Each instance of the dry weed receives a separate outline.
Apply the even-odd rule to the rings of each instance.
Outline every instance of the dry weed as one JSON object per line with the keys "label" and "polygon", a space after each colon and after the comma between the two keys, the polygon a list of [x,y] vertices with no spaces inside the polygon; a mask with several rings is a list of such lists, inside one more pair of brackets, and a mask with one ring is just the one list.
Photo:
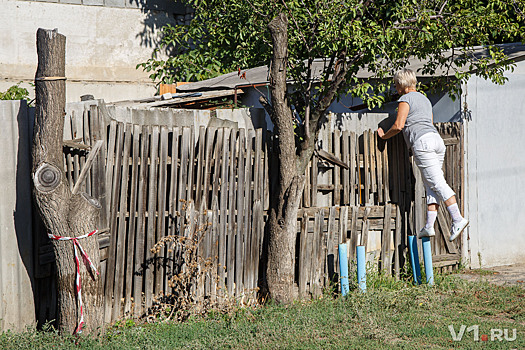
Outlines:
{"label": "dry weed", "polygon": [[[175,235],[166,236],[156,243],[151,250],[153,254],[159,254],[165,249],[175,257],[177,268],[168,280],[168,286],[172,292],[161,293],[155,296],[145,319],[149,322],[163,320],[170,320],[180,322],[187,320],[191,316],[204,316],[211,312],[218,312],[222,314],[233,314],[241,307],[254,307],[257,303],[247,296],[255,294],[254,291],[246,291],[239,297],[234,297],[228,294],[227,289],[219,279],[216,272],[218,267],[225,268],[217,264],[217,257],[211,258],[203,258],[199,248],[211,224],[207,222],[199,224],[199,215],[196,211],[192,202],[183,201],[182,211],[176,213],[177,218],[172,218],[172,224],[176,225]],[[216,287],[216,295],[203,295],[203,285],[205,278],[211,278]]]}

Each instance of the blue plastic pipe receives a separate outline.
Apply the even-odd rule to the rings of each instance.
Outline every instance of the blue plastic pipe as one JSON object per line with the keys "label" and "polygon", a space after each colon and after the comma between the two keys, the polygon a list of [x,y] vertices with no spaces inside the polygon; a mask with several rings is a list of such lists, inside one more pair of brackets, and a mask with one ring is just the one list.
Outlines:
{"label": "blue plastic pipe", "polygon": [[348,270],[347,247],[347,244],[339,244],[339,260],[340,276],[341,292],[342,296],[344,296],[348,293],[349,289]]}
{"label": "blue plastic pipe", "polygon": [[422,239],[422,243],[424,259],[425,271],[427,284],[432,285],[434,284],[433,267],[432,262],[432,258],[431,245],[429,237],[423,237]]}
{"label": "blue plastic pipe", "polygon": [[419,285],[421,284],[421,273],[419,261],[417,242],[417,237],[415,236],[408,236],[409,250],[410,261],[412,269],[414,281],[414,284]]}
{"label": "blue plastic pipe", "polygon": [[357,264],[357,278],[359,289],[363,292],[367,291],[366,290],[366,265],[365,246],[357,246],[356,248]]}

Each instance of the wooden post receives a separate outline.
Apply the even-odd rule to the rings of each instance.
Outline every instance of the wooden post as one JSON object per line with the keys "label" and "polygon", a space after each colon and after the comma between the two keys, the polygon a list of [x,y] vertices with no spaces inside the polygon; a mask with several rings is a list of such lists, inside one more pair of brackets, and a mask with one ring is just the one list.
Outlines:
{"label": "wooden post", "polygon": [[[32,172],[34,184],[34,196],[41,215],[49,232],[55,236],[76,237],[90,233],[97,228],[101,206],[98,200],[84,193],[73,194],[65,175],[62,145],[63,139],[65,104],[65,37],[54,30],[37,29],[37,44],[38,64],[35,81],[36,93],[35,131],[32,155]],[[52,240],[57,265],[58,329],[60,333],[73,333],[80,323],[81,311],[75,287],[76,269],[74,251],[74,240]],[[82,287],[84,330],[89,332],[102,326],[102,299],[101,280],[96,274],[92,277],[80,259],[80,276]],[[95,266],[99,268],[99,246],[96,234],[78,241]]]}
{"label": "wooden post", "polygon": [[390,250],[391,238],[391,227],[392,205],[387,203],[384,210],[384,221],[382,238],[381,255],[381,270],[386,271],[390,276],[391,272],[391,254]]}

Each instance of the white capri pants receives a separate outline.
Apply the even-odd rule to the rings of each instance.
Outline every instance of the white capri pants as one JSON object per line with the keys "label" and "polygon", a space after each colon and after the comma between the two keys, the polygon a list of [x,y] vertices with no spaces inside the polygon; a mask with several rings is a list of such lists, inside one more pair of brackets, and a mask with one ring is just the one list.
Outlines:
{"label": "white capri pants", "polygon": [[446,182],[442,169],[446,148],[440,134],[431,132],[423,135],[415,141],[412,147],[415,162],[421,172],[426,192],[426,198],[427,204],[439,204],[439,201],[445,201],[452,197],[455,193]]}

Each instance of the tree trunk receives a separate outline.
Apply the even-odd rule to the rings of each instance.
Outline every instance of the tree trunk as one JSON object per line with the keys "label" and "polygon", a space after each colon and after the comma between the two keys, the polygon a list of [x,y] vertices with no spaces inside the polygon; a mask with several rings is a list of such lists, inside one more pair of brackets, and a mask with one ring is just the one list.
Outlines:
{"label": "tree trunk", "polygon": [[272,184],[270,195],[269,219],[267,228],[268,244],[266,275],[266,280],[269,294],[272,299],[279,303],[289,303],[297,297],[294,285],[294,268],[297,216],[300,200],[304,186],[305,178],[303,174],[298,172],[296,158],[294,133],[291,110],[287,100],[286,68],[288,51],[287,40],[287,28],[288,20],[285,14],[280,14],[270,22],[269,29],[272,36],[273,48],[273,56],[270,71],[270,87],[272,107],[270,116],[274,125],[274,138],[272,159],[270,165],[271,178],[276,179]]}
{"label": "tree trunk", "polygon": [[[65,107],[65,37],[55,31],[38,29],[37,38],[38,67],[36,74],[36,99],[35,130],[32,153],[32,171],[34,186],[34,196],[41,215],[49,232],[55,236],[76,237],[89,233],[97,228],[98,219],[101,206],[98,201],[84,193],[73,195],[66,180],[63,163],[63,134]],[[74,253],[74,242],[70,240],[62,241],[52,240],[57,266],[58,313],[57,321],[59,333],[73,333],[80,321],[80,307],[75,287],[76,269]],[[103,316],[101,279],[96,275],[92,277],[79,255],[84,318],[86,332],[91,332],[102,325]],[[98,270],[100,264],[97,235],[93,236],[78,241]]]}

